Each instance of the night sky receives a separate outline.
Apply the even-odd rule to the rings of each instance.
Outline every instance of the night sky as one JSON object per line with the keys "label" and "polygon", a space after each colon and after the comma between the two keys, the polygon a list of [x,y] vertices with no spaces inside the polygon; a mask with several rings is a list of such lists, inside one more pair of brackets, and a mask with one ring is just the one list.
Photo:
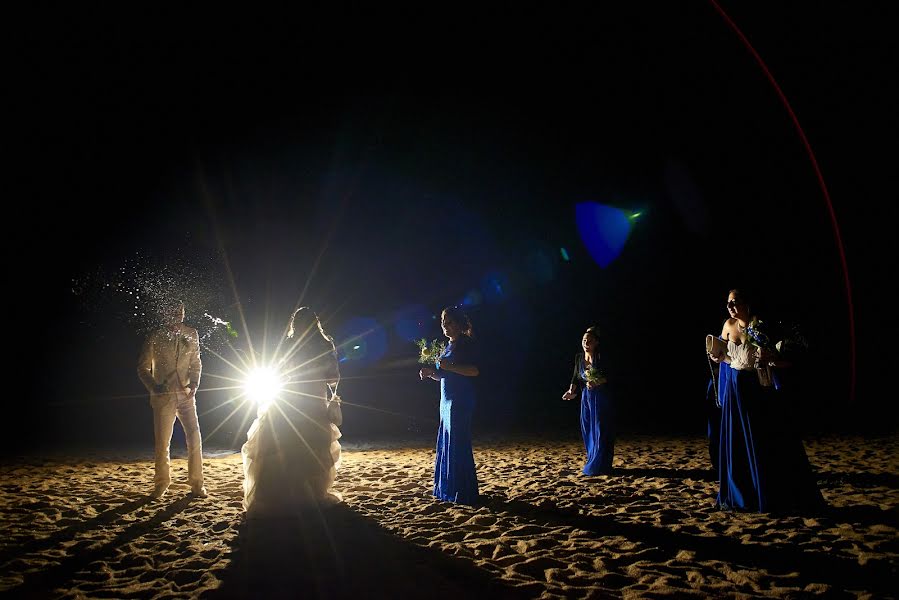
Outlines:
{"label": "night sky", "polygon": [[[146,322],[121,290],[136,282],[187,300],[188,322],[206,335],[210,350],[235,358],[204,313],[230,321],[240,333],[233,346],[273,348],[297,300],[317,310],[340,344],[361,317],[383,326],[366,341],[366,355],[343,360],[344,400],[366,406],[345,408],[345,441],[431,434],[436,427],[438,386],[418,381],[414,345],[395,329],[405,310],[417,305],[433,315],[476,289],[480,299],[469,307],[484,362],[475,434],[577,431],[577,405],[560,401],[584,328],[599,324],[601,349],[626,433],[704,433],[708,366],[701,346],[704,334],[720,332],[729,288],[748,289],[761,315],[800,323],[812,346],[796,374],[793,412],[804,432],[894,429],[882,388],[883,280],[894,255],[895,189],[885,185],[888,164],[879,149],[892,129],[888,108],[889,50],[880,17],[849,6],[722,3],[775,75],[807,135],[833,199],[854,291],[859,377],[854,401],[850,393],[850,340],[845,285],[830,215],[809,158],[779,97],[749,52],[709,2],[643,6],[529,10],[519,7],[442,15],[380,14],[384,27],[362,15],[312,14],[214,22],[198,15],[53,14],[22,23],[17,33],[14,128],[17,158],[7,222],[25,240],[7,250],[10,333],[22,341],[26,386],[17,372],[8,376],[15,429],[28,444],[152,445],[152,414],[134,369]],[[579,233],[575,206],[588,201],[640,213],[619,255],[603,268],[595,262]],[[242,411],[209,437],[230,407],[200,417],[207,447],[239,447],[249,423]],[[230,398],[210,373],[236,377],[232,367],[207,351],[198,407],[201,414]],[[437,320],[420,331],[437,338]]]}

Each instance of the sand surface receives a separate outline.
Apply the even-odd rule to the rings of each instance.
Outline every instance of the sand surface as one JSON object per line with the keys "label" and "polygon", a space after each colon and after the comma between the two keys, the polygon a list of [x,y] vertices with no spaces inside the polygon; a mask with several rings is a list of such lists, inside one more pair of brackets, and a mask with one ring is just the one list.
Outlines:
{"label": "sand surface", "polygon": [[426,446],[379,448],[364,445],[346,446],[335,489],[344,496],[344,504],[278,521],[246,521],[241,508],[241,455],[208,456],[204,461],[209,498],[190,497],[184,459],[173,460],[173,486],[162,500],[149,500],[153,471],[150,453],[55,455],[6,459],[0,469],[2,525],[0,544],[0,592],[16,597],[111,598],[411,598],[798,597],[896,598],[899,548],[899,465],[896,438],[826,437],[805,442],[829,509],[817,515],[781,516],[721,512],[714,507],[715,486],[703,438],[631,437],[618,440],[614,476],[585,477],[579,473],[584,451],[576,440],[475,441],[475,456],[485,504],[476,508],[439,502],[430,497],[433,449]]}

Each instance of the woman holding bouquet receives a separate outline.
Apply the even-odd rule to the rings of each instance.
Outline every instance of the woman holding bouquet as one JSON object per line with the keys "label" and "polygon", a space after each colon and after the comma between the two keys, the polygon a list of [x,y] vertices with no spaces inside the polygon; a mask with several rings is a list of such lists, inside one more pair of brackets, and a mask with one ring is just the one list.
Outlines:
{"label": "woman holding bouquet", "polygon": [[[737,289],[729,291],[727,302],[729,317],[724,324],[720,338],[727,342],[728,352],[722,359],[710,354],[712,361],[719,363],[718,393],[722,411],[720,429],[718,505],[723,508],[761,512],[783,511],[824,504],[800,440],[778,428],[784,410],[777,404],[784,400],[777,381],[776,369],[787,365],[770,345],[757,317],[753,316],[744,295]],[[769,367],[776,368],[772,381]]]}
{"label": "woman holding bouquet", "polygon": [[577,397],[577,389],[581,387],[581,429],[587,453],[587,460],[582,472],[587,475],[611,474],[614,451],[614,414],[611,400],[606,390],[606,380],[599,367],[599,355],[598,344],[599,332],[597,327],[588,327],[582,338],[583,352],[576,355],[574,369],[569,389],[563,394],[562,399],[567,401]]}
{"label": "woman holding bouquet", "polygon": [[444,334],[449,340],[449,344],[437,361],[435,368],[425,367],[420,370],[420,379],[429,378],[440,382],[441,395],[440,408],[440,421],[437,439],[433,495],[440,499],[474,506],[478,500],[478,485],[472,449],[471,422],[476,399],[474,380],[479,374],[478,362],[472,337],[472,325],[466,314],[458,308],[444,308],[441,315],[441,326]]}

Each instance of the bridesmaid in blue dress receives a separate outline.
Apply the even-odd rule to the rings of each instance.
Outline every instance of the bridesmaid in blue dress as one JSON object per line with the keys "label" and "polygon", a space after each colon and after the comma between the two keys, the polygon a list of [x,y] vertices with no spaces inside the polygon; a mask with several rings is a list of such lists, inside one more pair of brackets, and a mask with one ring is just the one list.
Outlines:
{"label": "bridesmaid in blue dress", "polygon": [[820,507],[824,503],[817,486],[801,441],[793,432],[785,432],[778,426],[781,419],[778,403],[786,400],[776,381],[766,382],[759,375],[757,365],[786,366],[772,350],[751,345],[747,331],[752,321],[750,307],[739,290],[730,290],[726,307],[730,316],[724,324],[720,338],[728,342],[728,354],[721,360],[711,355],[713,362],[720,362],[718,390],[722,413],[720,432],[718,505],[724,509],[760,512],[778,512]]}
{"label": "bridesmaid in blue dress", "polygon": [[420,370],[420,379],[430,378],[440,382],[441,395],[440,408],[440,422],[437,438],[433,495],[440,499],[474,506],[478,501],[478,485],[472,447],[471,425],[476,398],[474,379],[479,373],[470,320],[460,308],[444,308],[441,317],[441,326],[449,344],[434,368],[425,367]]}
{"label": "bridesmaid in blue dress", "polygon": [[587,475],[611,474],[614,453],[615,427],[613,406],[606,387],[604,378],[597,381],[588,381],[587,370],[591,368],[599,370],[599,357],[598,344],[599,332],[597,327],[589,327],[582,337],[583,352],[576,355],[574,369],[569,390],[562,395],[562,400],[571,400],[577,397],[577,390],[581,387],[581,412],[580,417],[581,429],[587,455],[586,463],[583,468],[583,473]]}

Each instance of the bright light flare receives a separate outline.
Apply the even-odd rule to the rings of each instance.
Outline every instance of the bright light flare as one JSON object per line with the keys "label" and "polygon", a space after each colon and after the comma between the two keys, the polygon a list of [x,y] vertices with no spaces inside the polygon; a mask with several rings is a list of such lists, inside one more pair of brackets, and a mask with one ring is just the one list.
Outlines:
{"label": "bright light flare", "polygon": [[274,369],[270,367],[257,367],[249,373],[244,383],[244,389],[248,397],[251,401],[255,402],[260,412],[264,412],[277,397],[283,387],[284,383],[282,376]]}

